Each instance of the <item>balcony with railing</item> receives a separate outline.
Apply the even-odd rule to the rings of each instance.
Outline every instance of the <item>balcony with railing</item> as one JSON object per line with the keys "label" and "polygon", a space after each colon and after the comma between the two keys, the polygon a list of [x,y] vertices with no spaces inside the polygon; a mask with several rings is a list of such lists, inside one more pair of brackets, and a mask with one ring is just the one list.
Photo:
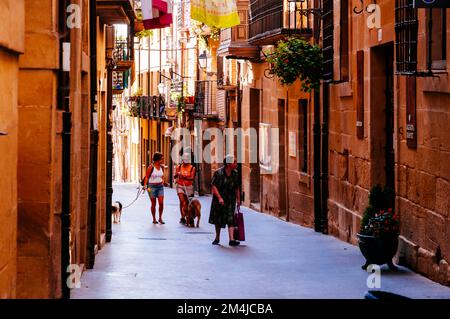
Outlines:
{"label": "balcony with railing", "polygon": [[139,117],[148,119],[152,119],[165,118],[166,115],[165,110],[165,104],[164,99],[157,96],[132,96],[134,97],[129,97],[128,101],[128,105],[130,112],[129,111],[130,116]]}
{"label": "balcony with railing", "polygon": [[127,71],[132,67],[134,62],[132,54],[132,46],[130,45],[130,41],[131,40],[128,39],[124,40],[116,40],[115,43],[115,47],[113,52],[113,56],[115,63],[116,66],[115,71],[118,71],[123,72]]}
{"label": "balcony with railing", "polygon": [[125,72],[117,72],[113,71],[113,77],[112,82],[113,80],[113,84],[112,91],[113,89],[113,94],[121,94],[127,86],[126,80],[126,76]]}
{"label": "balcony with railing", "polygon": [[195,100],[193,113],[194,117],[198,118],[215,119],[219,119],[219,115],[216,108],[217,92],[217,81],[208,80],[204,81],[196,81]]}
{"label": "balcony with railing", "polygon": [[96,0],[96,6],[97,14],[100,18],[101,21],[105,24],[125,24],[129,25],[134,22],[134,20],[136,17],[135,8],[136,10],[136,5],[134,0]]}
{"label": "balcony with railing", "polygon": [[249,43],[256,45],[267,45],[274,44],[279,40],[287,36],[301,36],[307,38],[312,36],[313,20],[313,16],[312,12],[313,6],[313,0],[250,0],[250,13],[249,36]]}
{"label": "balcony with railing", "polygon": [[218,55],[230,58],[255,59],[259,57],[259,51],[257,47],[250,45],[248,41],[249,33],[249,0],[238,0],[237,3],[238,13],[241,21],[240,25],[230,28],[222,29],[220,36],[220,46],[218,50]]}

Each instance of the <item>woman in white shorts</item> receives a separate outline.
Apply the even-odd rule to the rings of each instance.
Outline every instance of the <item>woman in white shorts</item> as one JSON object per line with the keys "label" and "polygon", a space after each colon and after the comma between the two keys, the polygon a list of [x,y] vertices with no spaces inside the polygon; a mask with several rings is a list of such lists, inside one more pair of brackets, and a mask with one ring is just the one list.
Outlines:
{"label": "woman in white shorts", "polygon": [[188,203],[188,196],[193,198],[194,194],[194,188],[193,183],[195,179],[196,170],[194,166],[190,164],[191,154],[185,153],[182,158],[182,163],[176,167],[176,171],[174,177],[176,180],[177,185],[176,189],[180,202],[180,212],[181,216],[180,223],[185,224],[186,222],[185,214],[184,210]]}

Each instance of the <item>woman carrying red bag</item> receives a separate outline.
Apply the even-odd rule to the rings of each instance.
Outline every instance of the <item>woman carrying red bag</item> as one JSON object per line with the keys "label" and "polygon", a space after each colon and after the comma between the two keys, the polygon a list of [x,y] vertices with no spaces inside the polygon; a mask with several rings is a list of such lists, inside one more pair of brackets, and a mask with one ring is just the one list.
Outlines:
{"label": "woman carrying red bag", "polygon": [[237,167],[237,163],[233,155],[227,155],[224,160],[224,166],[215,172],[212,181],[212,189],[213,197],[209,219],[209,223],[215,225],[216,237],[212,244],[214,245],[218,245],[220,241],[220,234],[221,228],[226,228],[228,225],[229,241],[229,246],[236,246],[240,244],[234,237],[234,226],[235,222],[234,218],[236,206],[240,209],[241,200],[240,197],[240,184],[239,175],[236,169]]}

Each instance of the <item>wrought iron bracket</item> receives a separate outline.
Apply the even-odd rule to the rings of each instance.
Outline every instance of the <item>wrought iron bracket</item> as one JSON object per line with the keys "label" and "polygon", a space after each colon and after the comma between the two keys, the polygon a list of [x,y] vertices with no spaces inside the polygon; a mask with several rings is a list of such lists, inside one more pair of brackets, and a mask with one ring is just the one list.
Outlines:
{"label": "wrought iron bracket", "polygon": [[117,64],[114,58],[108,58],[106,62],[107,66],[107,69],[112,70],[118,69],[117,68]]}
{"label": "wrought iron bracket", "polygon": [[310,8],[306,9],[300,9],[295,11],[300,14],[302,16],[309,17],[307,16],[314,15],[318,16],[321,18],[323,16],[323,12],[321,8]]}

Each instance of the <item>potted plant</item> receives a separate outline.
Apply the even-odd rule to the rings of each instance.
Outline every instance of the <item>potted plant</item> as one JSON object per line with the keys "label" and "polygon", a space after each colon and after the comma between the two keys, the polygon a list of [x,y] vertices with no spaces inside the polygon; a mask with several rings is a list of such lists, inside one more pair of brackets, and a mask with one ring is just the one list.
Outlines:
{"label": "potted plant", "polygon": [[269,74],[277,76],[283,85],[290,85],[300,78],[302,85],[302,91],[309,92],[320,88],[320,82],[322,75],[323,56],[320,47],[312,44],[300,38],[292,37],[285,40],[279,41],[273,51],[265,53],[267,63],[270,65]]}
{"label": "potted plant", "polygon": [[361,268],[366,269],[369,265],[374,264],[380,265],[387,264],[391,270],[397,270],[397,267],[393,264],[392,259],[395,255],[398,249],[399,221],[398,217],[394,211],[394,205],[395,195],[392,189],[387,187],[383,188],[378,185],[372,188],[369,197],[369,204],[364,213],[360,231],[357,235],[360,249],[363,255],[366,259],[366,263]]}

